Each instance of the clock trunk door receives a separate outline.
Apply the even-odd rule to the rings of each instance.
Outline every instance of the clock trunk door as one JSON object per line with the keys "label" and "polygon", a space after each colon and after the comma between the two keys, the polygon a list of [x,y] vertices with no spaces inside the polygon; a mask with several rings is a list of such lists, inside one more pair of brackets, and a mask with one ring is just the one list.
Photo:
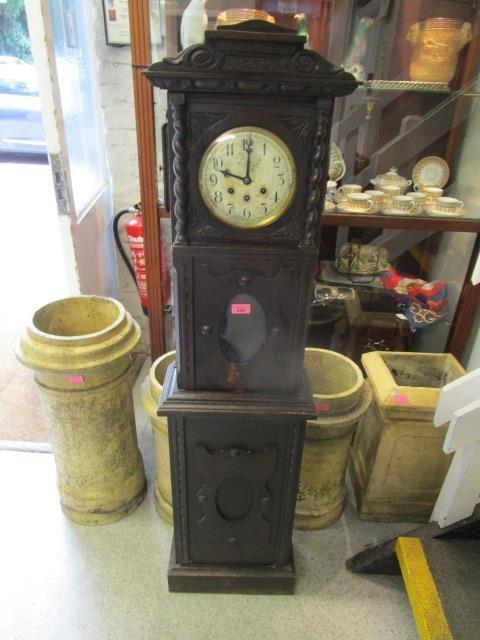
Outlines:
{"label": "clock trunk door", "polygon": [[288,490],[297,492],[297,468],[288,466],[288,460],[296,441],[293,433],[301,427],[301,420],[256,420],[230,417],[226,418],[193,418],[185,420],[185,460],[188,471],[184,488],[190,516],[188,520],[188,561],[212,564],[274,564],[282,551],[278,547],[279,523],[287,517],[282,507]]}
{"label": "clock trunk door", "polygon": [[[206,255],[193,258],[193,264],[187,265],[182,262],[177,266],[177,277],[179,269],[191,273],[193,282],[191,300],[179,300],[176,319],[184,326],[184,314],[190,322],[193,333],[193,346],[189,338],[189,328],[179,334],[179,386],[189,389],[264,391],[271,390],[284,391],[297,389],[301,385],[303,365],[303,351],[305,344],[305,327],[314,263],[310,256],[290,255],[286,252],[272,252],[262,257],[262,250],[233,247],[228,250],[219,247],[215,250],[208,250]],[[188,314],[188,304],[193,306],[194,314]],[[189,361],[193,366],[186,366]]]}

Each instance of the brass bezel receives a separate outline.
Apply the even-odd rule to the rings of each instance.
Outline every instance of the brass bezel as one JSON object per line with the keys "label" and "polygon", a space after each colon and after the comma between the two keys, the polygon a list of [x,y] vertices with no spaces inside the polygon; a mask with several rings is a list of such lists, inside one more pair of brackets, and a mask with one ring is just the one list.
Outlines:
{"label": "brass bezel", "polygon": [[[255,126],[244,126],[233,128],[225,131],[214,139],[209,145],[202,156],[197,177],[199,189],[204,204],[212,215],[223,223],[231,227],[242,229],[257,229],[271,224],[279,219],[292,204],[296,191],[296,183],[297,179],[295,163],[290,149],[278,135],[264,128]],[[292,173],[292,182],[288,196],[284,204],[279,207],[274,213],[259,222],[240,224],[229,221],[215,209],[214,205],[209,203],[204,190],[201,178],[205,164],[214,148],[221,144],[223,138],[228,135],[245,133],[246,132],[255,132],[268,138],[278,145],[287,159]]]}

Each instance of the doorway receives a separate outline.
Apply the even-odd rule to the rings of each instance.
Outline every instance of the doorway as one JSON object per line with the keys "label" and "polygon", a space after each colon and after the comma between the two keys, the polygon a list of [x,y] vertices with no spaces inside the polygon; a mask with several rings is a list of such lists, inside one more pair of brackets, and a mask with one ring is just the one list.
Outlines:
{"label": "doorway", "polygon": [[[0,148],[0,177],[3,199],[3,247],[0,253],[0,290],[2,312],[0,316],[0,441],[47,442],[48,435],[31,373],[15,361],[14,343],[35,310],[53,300],[82,293],[117,296],[117,282],[111,231],[112,209],[109,180],[105,161],[90,29],[90,5],[79,0],[24,0],[7,0],[0,4],[0,24],[3,28],[0,40],[0,68],[2,56],[21,60],[3,83],[3,92],[15,97],[20,92],[28,93],[29,112],[24,115],[23,130],[5,137],[12,148]],[[13,116],[11,110],[0,115],[0,123]],[[35,121],[43,127],[34,131],[26,125]]]}

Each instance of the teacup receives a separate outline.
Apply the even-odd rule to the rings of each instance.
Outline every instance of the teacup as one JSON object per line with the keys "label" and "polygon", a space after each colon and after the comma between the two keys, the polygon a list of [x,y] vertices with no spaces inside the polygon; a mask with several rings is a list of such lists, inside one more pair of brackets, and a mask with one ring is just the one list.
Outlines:
{"label": "teacup", "polygon": [[370,197],[376,207],[380,208],[384,202],[385,198],[385,194],[383,191],[375,190],[368,190],[364,192]]}
{"label": "teacup", "polygon": [[420,184],[414,184],[414,191],[425,193],[429,199],[440,198],[443,194],[443,189],[439,187],[425,186]]}
{"label": "teacup", "polygon": [[351,193],[347,195],[346,201],[343,203],[343,207],[347,208],[351,211],[365,213],[374,211],[376,208],[371,198],[365,193]]}
{"label": "teacup", "polygon": [[337,203],[344,203],[346,200],[348,195],[354,193],[361,193],[362,189],[361,185],[353,184],[345,184],[338,188],[336,192],[336,199]]}
{"label": "teacup", "polygon": [[434,202],[434,209],[442,212],[449,213],[455,213],[459,209],[463,209],[463,202],[453,197],[437,197]]}
{"label": "teacup", "polygon": [[402,190],[400,186],[394,185],[385,185],[382,190],[385,195],[389,198],[392,198],[397,195],[400,195]]}
{"label": "teacup", "polygon": [[427,200],[427,196],[425,193],[412,191],[405,194],[410,197],[414,200],[415,204],[415,208],[416,212],[421,213],[425,208]]}
{"label": "teacup", "polygon": [[406,195],[396,195],[390,200],[388,202],[382,209],[383,213],[390,214],[407,215],[413,213],[416,206],[415,201],[410,196]]}

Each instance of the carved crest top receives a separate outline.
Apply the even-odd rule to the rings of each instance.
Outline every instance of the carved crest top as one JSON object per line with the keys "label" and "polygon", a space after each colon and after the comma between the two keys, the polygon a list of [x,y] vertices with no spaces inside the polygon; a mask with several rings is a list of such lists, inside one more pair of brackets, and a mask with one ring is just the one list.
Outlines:
{"label": "carved crest top", "polygon": [[336,67],[316,52],[304,49],[305,37],[296,35],[293,31],[262,21],[249,21],[234,26],[205,32],[205,43],[191,46],[173,56],[153,64],[144,73],[155,86],[173,91],[200,92],[285,94],[336,97],[352,93],[357,85],[355,78],[341,67]]}

